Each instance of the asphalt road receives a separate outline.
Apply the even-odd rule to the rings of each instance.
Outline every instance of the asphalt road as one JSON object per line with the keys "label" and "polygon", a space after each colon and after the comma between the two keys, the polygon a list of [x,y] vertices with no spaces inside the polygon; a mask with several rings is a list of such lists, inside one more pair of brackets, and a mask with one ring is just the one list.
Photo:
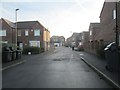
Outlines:
{"label": "asphalt road", "polygon": [[18,65],[16,66],[3,71],[2,73],[3,79],[2,77],[3,84],[2,82],[3,88],[111,88],[111,87],[107,82],[102,79],[89,67],[81,60],[79,55],[74,51],[73,51],[69,48],[63,47],[59,47],[54,50],[43,53],[39,55],[30,55],[27,59],[26,57],[26,62],[20,65]]}

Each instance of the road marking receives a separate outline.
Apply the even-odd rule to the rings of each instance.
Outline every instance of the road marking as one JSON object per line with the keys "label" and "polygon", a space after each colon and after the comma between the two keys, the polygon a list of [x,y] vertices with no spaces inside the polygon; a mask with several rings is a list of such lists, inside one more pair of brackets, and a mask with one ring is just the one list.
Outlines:
{"label": "road marking", "polygon": [[107,75],[103,73],[94,66],[86,61],[82,56],[81,59],[82,60],[90,67],[99,75],[100,75],[105,79],[116,88],[119,88],[120,90],[120,88],[119,84],[118,84],[107,76]]}
{"label": "road marking", "polygon": [[85,54],[80,54],[80,56],[83,56]]}
{"label": "road marking", "polygon": [[71,61],[73,57],[73,53],[70,58],[69,62],[71,62]]}
{"label": "road marking", "polygon": [[23,63],[27,61],[25,60],[22,61],[14,64],[13,64],[9,66],[7,66],[1,69],[0,70],[1,71],[8,69],[15,66]]}

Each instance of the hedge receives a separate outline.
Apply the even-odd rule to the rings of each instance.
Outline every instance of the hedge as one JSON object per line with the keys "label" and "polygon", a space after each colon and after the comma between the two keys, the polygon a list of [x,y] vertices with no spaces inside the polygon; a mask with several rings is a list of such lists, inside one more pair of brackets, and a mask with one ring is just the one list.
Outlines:
{"label": "hedge", "polygon": [[31,54],[38,54],[42,52],[44,52],[44,48],[34,47],[25,47],[23,50],[23,54],[28,54],[28,52],[31,52]]}

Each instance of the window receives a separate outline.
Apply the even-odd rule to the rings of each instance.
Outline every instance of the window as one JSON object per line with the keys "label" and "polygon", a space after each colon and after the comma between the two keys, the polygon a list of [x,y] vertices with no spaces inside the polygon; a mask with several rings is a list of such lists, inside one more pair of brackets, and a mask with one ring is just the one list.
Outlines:
{"label": "window", "polygon": [[54,41],[55,42],[57,42],[59,40],[55,38]]}
{"label": "window", "polygon": [[74,41],[75,39],[73,36],[72,40]]}
{"label": "window", "polygon": [[0,41],[0,43],[8,43],[8,41]]}
{"label": "window", "polygon": [[34,30],[34,36],[40,36],[40,31],[41,30],[38,29]]}
{"label": "window", "polygon": [[90,30],[90,37],[92,34],[92,30]]}
{"label": "window", "polygon": [[113,15],[113,19],[116,19],[116,10],[114,8],[113,13],[112,17]]}
{"label": "window", "polygon": [[18,36],[21,36],[21,30],[18,30]]}
{"label": "window", "polygon": [[29,41],[30,46],[36,47],[40,47],[40,41]]}
{"label": "window", "polygon": [[0,36],[6,36],[6,30],[0,30]]}
{"label": "window", "polygon": [[82,42],[79,42],[79,46],[83,45],[82,44]]}
{"label": "window", "polygon": [[28,30],[25,30],[25,36],[28,36],[29,35]]}
{"label": "window", "polygon": [[84,40],[84,34],[82,34],[82,40]]}

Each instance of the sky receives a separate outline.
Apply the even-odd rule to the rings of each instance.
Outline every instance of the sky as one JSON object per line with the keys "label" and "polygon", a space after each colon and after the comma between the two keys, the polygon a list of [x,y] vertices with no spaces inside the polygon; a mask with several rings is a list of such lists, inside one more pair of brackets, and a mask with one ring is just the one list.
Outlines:
{"label": "sky", "polygon": [[17,14],[18,20],[16,21],[38,21],[50,31],[51,36],[55,35],[59,36],[63,36],[66,38],[70,37],[71,36],[73,32],[75,32],[79,33],[83,31],[88,31],[89,27],[89,24],[95,22],[100,22],[99,17],[103,6],[104,0],[2,0],[2,8],[0,8],[0,10],[2,13],[2,18],[8,19],[9,20],[15,22],[15,9],[18,8],[19,8],[18,15]]}

